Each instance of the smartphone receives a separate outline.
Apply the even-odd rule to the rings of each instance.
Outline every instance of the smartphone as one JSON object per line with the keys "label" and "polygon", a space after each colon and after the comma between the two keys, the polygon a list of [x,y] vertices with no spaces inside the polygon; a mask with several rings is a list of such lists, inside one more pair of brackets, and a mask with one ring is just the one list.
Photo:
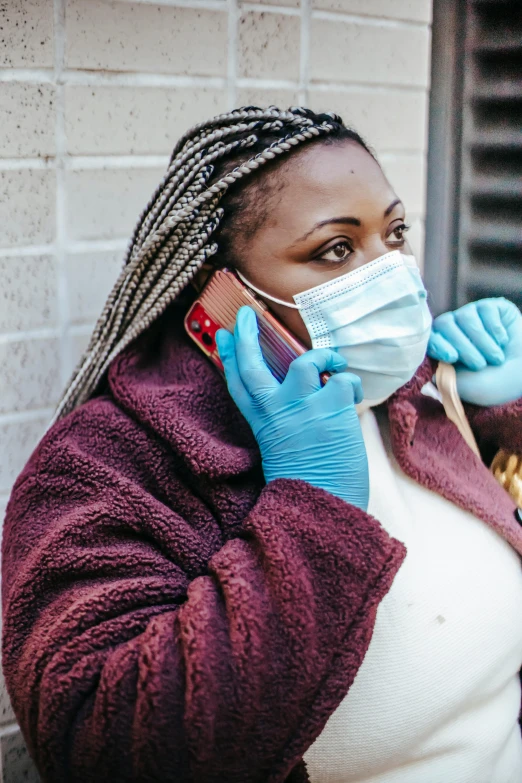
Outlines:
{"label": "smartphone", "polygon": [[[256,312],[259,329],[259,342],[266,363],[277,380],[283,381],[293,360],[308,350],[275,316],[258,296],[246,286],[232,270],[226,268],[215,271],[205,285],[198,298],[192,305],[184,319],[185,330],[188,334],[222,373],[223,366],[218,353],[215,336],[218,329],[224,328],[233,333],[237,314],[241,306],[248,305]],[[320,375],[323,384],[331,373],[325,372]]]}

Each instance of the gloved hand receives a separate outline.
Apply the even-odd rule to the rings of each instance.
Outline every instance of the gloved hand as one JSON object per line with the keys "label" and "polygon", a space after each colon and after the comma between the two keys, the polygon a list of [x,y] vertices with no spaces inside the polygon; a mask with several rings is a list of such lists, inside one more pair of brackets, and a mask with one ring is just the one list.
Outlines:
{"label": "gloved hand", "polygon": [[455,311],[442,314],[434,320],[427,353],[433,358],[456,365],[457,384],[460,397],[465,401],[484,406],[492,406],[515,400],[522,396],[522,314],[515,304],[504,298],[489,298],[467,304]]}
{"label": "gloved hand", "polygon": [[[254,311],[246,305],[239,310],[233,335],[223,329],[217,332],[216,339],[230,394],[253,430],[261,452],[264,475],[267,482],[279,478],[301,479],[325,490],[365,510],[368,504],[369,484],[367,457],[358,417],[354,405],[363,399],[361,382],[357,376],[346,372],[346,360],[330,349],[310,350],[293,361],[283,383],[278,382],[267,367],[259,345],[257,319]],[[330,377],[323,388],[319,376],[323,370],[338,374]]]}

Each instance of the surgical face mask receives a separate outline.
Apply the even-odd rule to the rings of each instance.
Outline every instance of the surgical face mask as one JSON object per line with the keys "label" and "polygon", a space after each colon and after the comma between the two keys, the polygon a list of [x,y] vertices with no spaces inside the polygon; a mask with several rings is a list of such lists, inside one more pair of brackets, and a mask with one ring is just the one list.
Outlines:
{"label": "surgical face mask", "polygon": [[267,299],[299,310],[310,336],[313,348],[331,348],[341,354],[348,362],[348,370],[361,378],[364,395],[362,409],[383,401],[412,378],[425,356],[431,328],[432,319],[427,303],[427,294],[414,258],[394,250],[348,273],[293,296],[294,304],[277,299],[256,288],[238,272],[239,277],[252,289]]}

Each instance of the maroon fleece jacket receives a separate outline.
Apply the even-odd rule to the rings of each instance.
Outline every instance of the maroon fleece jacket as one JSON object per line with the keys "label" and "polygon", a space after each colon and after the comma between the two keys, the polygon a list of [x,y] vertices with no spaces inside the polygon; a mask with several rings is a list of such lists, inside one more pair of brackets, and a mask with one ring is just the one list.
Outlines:
{"label": "maroon fleece jacket", "polygon": [[[3,619],[3,660],[8,691],[32,756],[44,781],[155,781],[185,783],[300,783],[309,780],[302,756],[347,693],[368,648],[378,608],[405,556],[405,548],[365,512],[301,480],[280,480],[264,485],[259,452],[251,431],[234,404],[219,373],[183,334],[180,311],[173,305],[150,329],[113,361],[103,390],[47,431],[14,485],[7,511],[2,545]],[[522,531],[513,514],[515,506],[445,418],[439,403],[419,393],[434,368],[427,360],[413,380],[390,400],[389,410],[393,447],[400,464],[409,475],[485,520],[522,552]],[[522,452],[521,401],[493,409],[467,409],[480,445],[490,457],[500,445]]]}

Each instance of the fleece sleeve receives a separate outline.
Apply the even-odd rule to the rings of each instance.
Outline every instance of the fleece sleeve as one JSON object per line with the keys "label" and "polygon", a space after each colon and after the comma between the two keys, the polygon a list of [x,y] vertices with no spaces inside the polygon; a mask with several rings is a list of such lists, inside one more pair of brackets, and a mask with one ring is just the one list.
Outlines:
{"label": "fleece sleeve", "polygon": [[264,488],[234,537],[225,541],[216,515],[200,499],[174,458],[108,400],[89,420],[89,405],[58,424],[45,436],[16,483],[9,503],[3,538],[3,658],[8,689],[30,751],[45,781],[76,783],[134,781],[175,781],[179,783],[264,783],[295,779],[299,760],[348,689],[369,645],[377,607],[404,558],[404,548],[364,512],[302,481],[277,480]]}

